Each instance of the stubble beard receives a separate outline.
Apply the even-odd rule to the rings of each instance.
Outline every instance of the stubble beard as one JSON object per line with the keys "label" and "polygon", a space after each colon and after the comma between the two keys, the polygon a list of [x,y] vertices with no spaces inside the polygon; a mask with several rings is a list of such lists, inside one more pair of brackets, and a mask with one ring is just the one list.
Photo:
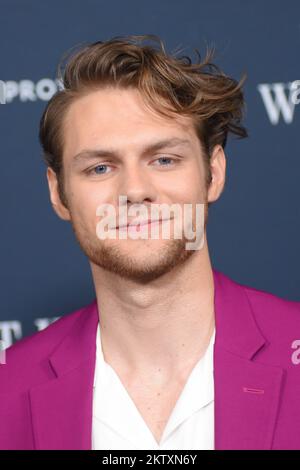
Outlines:
{"label": "stubble beard", "polygon": [[[168,273],[185,262],[197,252],[194,250],[187,250],[185,245],[192,240],[187,239],[183,233],[181,239],[169,239],[158,249],[154,247],[152,251],[148,245],[152,240],[137,240],[137,243],[145,243],[145,249],[148,253],[144,259],[135,259],[134,250],[130,253],[126,253],[120,244],[128,242],[125,240],[119,240],[119,243],[112,243],[108,240],[101,240],[97,238],[96,233],[93,237],[82,222],[72,215],[70,208],[71,224],[76,238],[82,250],[89,260],[97,266],[105,270],[115,274],[122,278],[142,284],[148,283]],[[204,230],[206,226],[208,213],[206,204],[205,206],[205,217]],[[129,243],[135,243],[134,240]]]}

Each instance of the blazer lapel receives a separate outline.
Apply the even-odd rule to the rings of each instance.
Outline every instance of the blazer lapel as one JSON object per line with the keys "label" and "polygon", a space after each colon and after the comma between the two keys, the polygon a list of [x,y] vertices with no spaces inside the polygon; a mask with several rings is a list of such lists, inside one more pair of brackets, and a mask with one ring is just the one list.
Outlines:
{"label": "blazer lapel", "polygon": [[[254,356],[268,344],[256,324],[247,295],[243,287],[223,274],[213,269],[214,283],[214,298],[216,329],[214,352],[215,430],[215,449],[271,449],[284,373],[282,368],[258,362]],[[34,437],[36,449],[73,449],[86,450],[91,449],[92,427],[93,387],[96,347],[96,331],[99,318],[96,300],[84,309],[69,333],[48,359],[48,365],[54,373],[54,378],[30,389],[30,399]]]}
{"label": "blazer lapel", "polygon": [[256,324],[247,295],[243,287],[218,271],[213,270],[215,289],[215,309],[216,331],[214,351],[215,420],[215,450],[226,449],[271,449],[284,372],[282,368],[258,362],[254,357],[258,351],[265,347],[266,341]]}
{"label": "blazer lapel", "polygon": [[55,375],[53,379],[30,389],[30,398],[34,439],[36,449],[45,449],[49,450],[60,449],[72,449],[87,450],[91,449],[92,425],[93,384],[95,365],[96,343],[96,330],[99,319],[96,300],[86,307],[68,334],[48,359],[48,365],[53,371]]}

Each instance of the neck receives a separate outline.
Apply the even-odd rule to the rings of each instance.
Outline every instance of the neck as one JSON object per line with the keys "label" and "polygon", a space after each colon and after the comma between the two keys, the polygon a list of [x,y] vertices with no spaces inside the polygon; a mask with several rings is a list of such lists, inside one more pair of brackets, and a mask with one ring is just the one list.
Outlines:
{"label": "neck", "polygon": [[195,252],[185,263],[158,279],[145,285],[140,285],[103,270],[94,264],[91,265],[100,317],[101,338],[104,360],[126,374],[153,374],[159,371],[166,379],[175,373],[189,369],[202,357],[208,345],[215,325],[214,304],[214,284],[206,238],[202,249]]}

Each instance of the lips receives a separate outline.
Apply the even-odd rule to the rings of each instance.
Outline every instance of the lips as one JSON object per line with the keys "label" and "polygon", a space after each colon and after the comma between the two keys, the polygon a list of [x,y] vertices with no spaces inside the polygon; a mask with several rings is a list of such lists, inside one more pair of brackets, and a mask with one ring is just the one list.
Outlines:
{"label": "lips", "polygon": [[148,220],[140,221],[135,221],[133,220],[126,224],[120,225],[115,228],[117,229],[121,228],[123,229],[129,227],[140,226],[144,226],[149,224],[161,222],[170,219],[146,219]]}
{"label": "lips", "polygon": [[127,224],[121,225],[116,227],[118,230],[118,228],[122,228],[138,226],[142,226],[156,222],[160,222],[161,220],[162,219],[157,219],[153,220],[147,219],[149,220],[141,221],[135,221],[137,222],[132,221]]}

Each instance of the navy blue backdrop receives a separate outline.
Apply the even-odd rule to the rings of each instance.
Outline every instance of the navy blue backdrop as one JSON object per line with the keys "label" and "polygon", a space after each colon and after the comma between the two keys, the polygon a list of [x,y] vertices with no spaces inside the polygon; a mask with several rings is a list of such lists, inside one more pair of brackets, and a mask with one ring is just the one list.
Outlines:
{"label": "navy blue backdrop", "polygon": [[114,35],[137,34],[157,34],[163,39],[169,51],[181,46],[195,59],[193,47],[205,52],[206,44],[214,44],[216,48],[215,62],[228,74],[238,79],[247,71],[248,78],[244,87],[247,106],[245,124],[249,132],[249,138],[241,141],[231,138],[226,146],[227,164],[226,188],[219,201],[210,207],[207,235],[212,262],[215,267],[239,282],[273,293],[287,299],[300,301],[299,243],[300,215],[300,171],[299,140],[300,109],[293,88],[300,79],[299,61],[300,37],[300,3],[295,0],[240,1],[236,0],[189,0],[183,1],[99,0],[0,0],[0,78],[6,85],[6,104],[0,104],[1,165],[0,182],[1,245],[1,283],[0,338],[8,345],[46,326],[57,318],[89,303],[95,296],[88,262],[78,245],[70,225],[56,217],[49,200],[46,173],[38,141],[38,123],[47,101],[56,89],[55,73],[58,60],[65,51],[78,43],[109,39]]}

